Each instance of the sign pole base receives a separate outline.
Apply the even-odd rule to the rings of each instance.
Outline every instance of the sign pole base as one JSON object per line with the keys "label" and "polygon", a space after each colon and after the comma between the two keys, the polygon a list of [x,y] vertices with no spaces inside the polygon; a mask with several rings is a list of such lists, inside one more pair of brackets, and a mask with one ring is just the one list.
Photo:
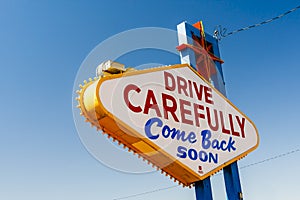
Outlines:
{"label": "sign pole base", "polygon": [[212,194],[212,190],[211,186],[210,177],[207,178],[201,181],[196,182],[195,184],[196,200],[211,200],[213,199]]}
{"label": "sign pole base", "polygon": [[223,170],[227,196],[228,198],[228,200],[243,200],[243,198],[241,186],[240,181],[238,168],[237,161],[226,167]]}

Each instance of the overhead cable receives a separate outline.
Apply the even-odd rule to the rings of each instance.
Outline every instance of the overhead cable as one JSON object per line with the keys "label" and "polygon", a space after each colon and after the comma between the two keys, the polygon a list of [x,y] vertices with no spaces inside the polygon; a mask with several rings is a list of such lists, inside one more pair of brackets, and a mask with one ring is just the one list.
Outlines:
{"label": "overhead cable", "polygon": [[261,26],[268,23],[272,22],[281,18],[295,11],[300,8],[300,5],[297,5],[299,6],[293,8],[288,11],[270,19],[263,21],[259,23],[255,24],[242,28],[232,31],[226,34],[227,30],[226,28],[222,28],[222,26],[220,25],[217,26],[213,34],[215,39],[221,40],[221,39],[239,32],[247,30]]}
{"label": "overhead cable", "polygon": [[[240,167],[240,169],[242,169],[250,167],[267,162],[269,162],[269,161],[284,157],[288,155],[296,153],[300,151],[300,148],[299,148],[280,154],[276,155],[272,157],[270,157],[266,159],[256,162],[243,166]],[[181,186],[179,185],[173,185],[175,186],[171,186],[157,189],[140,193],[135,194],[127,196],[116,198],[112,200],[118,200],[127,199],[139,196],[141,196],[153,193],[162,191],[167,190]],[[221,173],[216,175],[221,175]]]}

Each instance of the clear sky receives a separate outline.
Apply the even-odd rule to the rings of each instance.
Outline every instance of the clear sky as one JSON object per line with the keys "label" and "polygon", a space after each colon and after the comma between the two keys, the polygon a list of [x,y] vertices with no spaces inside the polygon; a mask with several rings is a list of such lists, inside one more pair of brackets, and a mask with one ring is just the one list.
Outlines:
{"label": "clear sky", "polygon": [[[0,199],[13,200],[55,200],[108,200],[162,188],[174,186],[174,183],[157,172],[139,175],[119,172],[104,166],[90,155],[80,141],[74,124],[72,110],[73,86],[79,67],[90,51],[102,41],[120,32],[135,28],[146,27],[160,27],[176,30],[176,25],[184,20],[192,24],[202,19],[207,33],[212,33],[215,26],[220,24],[230,31],[268,19],[299,5],[299,1],[229,1],[130,1],[0,1],[0,57],[1,65],[0,82],[1,96],[0,157]],[[298,129],[300,122],[299,66],[300,50],[300,10],[272,23],[227,37],[220,42],[221,58],[226,62],[223,66],[228,98],[254,121],[259,131],[261,142],[258,149],[238,163],[241,167],[299,148],[300,136]],[[278,200],[285,199],[294,200],[299,199],[299,172],[300,152],[239,170],[245,199],[269,199]],[[132,198],[128,200],[150,199],[165,200],[195,199],[193,189],[176,188],[171,189]],[[220,173],[212,178],[213,189],[215,199],[225,199],[223,179]],[[153,63],[159,62],[156,58]]]}

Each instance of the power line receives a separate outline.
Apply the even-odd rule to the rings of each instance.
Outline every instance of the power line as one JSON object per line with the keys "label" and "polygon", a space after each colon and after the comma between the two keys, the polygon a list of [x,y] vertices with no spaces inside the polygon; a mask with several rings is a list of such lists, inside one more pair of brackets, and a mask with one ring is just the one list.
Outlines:
{"label": "power line", "polygon": [[266,162],[280,158],[300,151],[300,148],[293,150],[285,153],[274,156],[261,161],[260,161],[250,164],[240,167],[242,169],[250,167],[256,165]]}
{"label": "power line", "polygon": [[176,186],[172,186],[158,189],[144,192],[143,193],[139,193],[132,195],[127,196],[113,199],[114,200],[118,200],[131,198],[144,195],[153,193],[165,190],[171,189],[180,186],[178,185],[174,185]]}
{"label": "power line", "polygon": [[219,40],[233,34],[243,31],[248,30],[252,28],[258,27],[268,23],[272,22],[281,18],[295,11],[300,8],[300,5],[298,5],[298,6],[277,16],[259,23],[255,24],[242,28],[236,30],[228,33],[227,32],[226,34],[227,30],[226,28],[222,28],[222,26],[220,25],[217,26],[214,32],[214,37]]}
{"label": "power line", "polygon": [[[293,150],[280,154],[277,155],[260,161],[253,163],[240,167],[240,169],[242,169],[250,167],[267,162],[280,158],[284,157],[291,154],[296,153],[300,151],[300,148]],[[174,185],[176,186],[172,186],[158,189],[144,192],[131,195],[117,198],[113,199],[114,200],[118,200],[127,199],[139,196],[143,196],[144,195],[153,193],[161,191],[167,190],[181,186],[179,185]],[[222,174],[218,174],[215,176],[220,175]]]}

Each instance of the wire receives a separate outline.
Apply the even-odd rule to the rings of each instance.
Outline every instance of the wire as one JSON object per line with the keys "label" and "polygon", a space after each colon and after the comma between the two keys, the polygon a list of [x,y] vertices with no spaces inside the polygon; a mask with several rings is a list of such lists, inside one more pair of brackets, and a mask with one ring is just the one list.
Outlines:
{"label": "wire", "polygon": [[158,189],[150,191],[148,191],[141,193],[136,194],[123,197],[112,199],[114,200],[118,200],[131,198],[144,195],[152,193],[161,191],[170,189],[180,186],[178,185],[174,185],[176,186],[172,186]]}
{"label": "wire", "polygon": [[[300,148],[293,150],[280,154],[277,155],[260,161],[247,165],[240,167],[240,169],[242,169],[250,167],[267,162],[269,162],[269,161],[284,157],[291,154],[296,153],[300,151]],[[181,186],[179,185],[174,185],[176,186],[172,186],[158,189],[144,192],[143,193],[139,193],[132,195],[121,197],[113,199],[114,200],[118,200],[127,199],[135,197],[140,196],[157,192],[167,190]],[[220,174],[222,173],[218,174],[215,176],[220,175],[222,175]]]}
{"label": "wire", "polygon": [[214,38],[221,40],[221,39],[233,34],[243,31],[248,30],[252,28],[258,27],[268,23],[272,22],[285,16],[295,11],[300,8],[300,5],[298,5],[298,6],[286,12],[275,17],[264,21],[259,23],[255,24],[242,28],[236,30],[228,33],[226,33],[227,29],[226,28],[222,28],[222,26],[220,25],[217,26],[214,32]]}
{"label": "wire", "polygon": [[256,165],[266,162],[277,159],[283,157],[285,157],[286,156],[300,151],[300,147],[299,149],[297,149],[281,154],[277,155],[273,157],[268,158],[264,160],[260,161],[247,165],[240,167],[242,169],[250,167]]}

